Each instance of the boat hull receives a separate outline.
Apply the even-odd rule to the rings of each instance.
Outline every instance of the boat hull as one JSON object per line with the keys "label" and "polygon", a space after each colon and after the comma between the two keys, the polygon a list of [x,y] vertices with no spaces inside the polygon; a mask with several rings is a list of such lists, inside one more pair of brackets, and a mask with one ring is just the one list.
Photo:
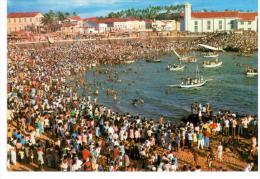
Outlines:
{"label": "boat hull", "polygon": [[249,76],[255,76],[259,74],[257,73],[248,73],[247,71],[246,75]]}
{"label": "boat hull", "polygon": [[204,81],[204,82],[196,84],[190,85],[182,85],[182,84],[178,86],[181,88],[191,88],[200,87],[204,85],[205,85],[206,81]]}
{"label": "boat hull", "polygon": [[182,67],[176,67],[178,68],[171,67],[167,69],[170,71],[178,71],[183,70],[185,66],[180,66]]}
{"label": "boat hull", "polygon": [[136,61],[131,60],[129,61],[125,61],[125,64],[131,64],[135,62]]}
{"label": "boat hull", "polygon": [[146,62],[151,63],[160,63],[162,61],[160,60],[146,60]]}
{"label": "boat hull", "polygon": [[210,55],[204,56],[206,58],[215,58],[219,56],[218,54],[214,55]]}
{"label": "boat hull", "polygon": [[220,67],[222,64],[222,62],[218,62],[220,63],[209,65],[203,64],[203,67],[206,68],[211,68]]}

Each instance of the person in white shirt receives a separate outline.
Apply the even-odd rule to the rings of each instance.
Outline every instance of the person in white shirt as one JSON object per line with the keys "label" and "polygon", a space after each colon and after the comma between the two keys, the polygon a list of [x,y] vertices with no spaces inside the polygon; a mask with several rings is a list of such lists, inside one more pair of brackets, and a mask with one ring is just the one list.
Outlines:
{"label": "person in white shirt", "polygon": [[219,161],[222,161],[223,149],[223,147],[220,141],[218,148],[217,149],[217,157]]}

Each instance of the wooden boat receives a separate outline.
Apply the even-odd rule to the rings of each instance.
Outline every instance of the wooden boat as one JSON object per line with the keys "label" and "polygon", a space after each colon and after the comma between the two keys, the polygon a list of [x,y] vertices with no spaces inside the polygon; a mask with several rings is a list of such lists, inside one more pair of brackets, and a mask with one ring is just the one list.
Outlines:
{"label": "wooden boat", "polygon": [[197,44],[200,46],[205,48],[209,50],[215,51],[219,51],[223,52],[225,51],[221,48],[220,47],[218,48],[207,45],[203,44]]}
{"label": "wooden boat", "polygon": [[181,83],[182,84],[174,85],[167,85],[170,87],[188,88],[192,88],[201,87],[205,85],[207,81],[210,81],[208,80],[203,80],[202,76],[200,76],[198,66],[197,67],[196,71],[196,75],[195,79],[193,79],[189,77],[184,79]]}
{"label": "wooden boat", "polygon": [[211,68],[220,67],[222,65],[222,61],[218,61],[218,59],[214,60],[216,61],[203,61],[203,67],[206,68]]}
{"label": "wooden boat", "polygon": [[159,59],[147,59],[146,62],[151,63],[158,63],[162,61]]}
{"label": "wooden boat", "polygon": [[188,84],[180,84],[180,86],[178,87],[183,88],[189,88],[200,87],[204,85],[205,85],[206,81],[202,81],[200,82]]}
{"label": "wooden boat", "polygon": [[126,63],[124,64],[131,64],[135,62],[134,60],[129,60],[124,62]]}
{"label": "wooden boat", "polygon": [[181,57],[173,48],[173,51],[178,58],[179,61],[188,62],[196,62],[197,60],[197,58],[193,56],[183,56]]}
{"label": "wooden boat", "polygon": [[249,76],[254,76],[258,75],[258,72],[246,72],[246,75]]}
{"label": "wooden boat", "polygon": [[258,71],[257,68],[251,68],[248,66],[247,65],[246,71],[246,75],[250,77],[250,76],[254,76],[258,75]]}
{"label": "wooden boat", "polygon": [[167,68],[169,71],[178,71],[183,70],[185,66],[183,65],[175,65],[175,63],[172,67],[172,65],[168,65]]}
{"label": "wooden boat", "polygon": [[203,57],[207,58],[215,58],[219,56],[219,54],[208,54]]}

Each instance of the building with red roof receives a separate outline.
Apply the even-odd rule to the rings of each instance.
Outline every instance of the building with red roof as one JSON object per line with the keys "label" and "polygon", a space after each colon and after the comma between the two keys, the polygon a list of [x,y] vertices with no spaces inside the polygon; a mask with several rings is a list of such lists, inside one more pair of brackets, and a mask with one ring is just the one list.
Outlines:
{"label": "building with red roof", "polygon": [[192,12],[191,4],[187,3],[185,3],[184,8],[184,13],[180,13],[181,19],[181,30],[183,31],[198,32],[213,32],[220,31],[241,30],[248,30],[257,31],[258,16],[258,12],[243,12],[235,11],[213,12]]}
{"label": "building with red roof", "polygon": [[38,12],[16,12],[14,13],[9,13],[7,16],[8,22],[7,29],[8,33],[12,32],[23,31],[30,31],[34,30],[39,31],[42,26],[41,21],[41,20],[43,17],[42,13]]}

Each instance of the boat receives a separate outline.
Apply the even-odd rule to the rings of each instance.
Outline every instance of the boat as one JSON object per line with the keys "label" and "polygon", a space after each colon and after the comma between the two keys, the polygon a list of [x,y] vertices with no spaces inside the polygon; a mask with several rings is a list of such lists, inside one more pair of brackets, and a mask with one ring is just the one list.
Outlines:
{"label": "boat", "polygon": [[198,67],[197,65],[196,73],[196,77],[193,79],[189,77],[184,79],[181,83],[182,84],[174,85],[167,85],[170,87],[188,88],[192,88],[201,87],[205,85],[207,81],[210,81],[208,80],[204,80],[202,76],[200,76]]}
{"label": "boat", "polygon": [[159,59],[147,59],[146,62],[153,63],[158,63],[162,61]]}
{"label": "boat", "polygon": [[212,54],[210,53],[206,55],[205,54],[204,58],[215,58],[219,56],[219,54],[213,54],[215,53]]}
{"label": "boat", "polygon": [[183,70],[185,66],[180,64],[178,65],[174,64],[174,65],[169,64],[167,67],[168,70],[171,71],[178,71]]}
{"label": "boat", "polygon": [[218,59],[217,59],[213,61],[203,61],[203,67],[206,68],[211,68],[220,67],[222,65],[222,61],[218,61]]}
{"label": "boat", "polygon": [[129,60],[124,62],[126,63],[124,64],[131,64],[135,62],[134,60]]}
{"label": "boat", "polygon": [[221,48],[220,47],[218,48],[207,45],[203,44],[197,44],[200,46],[213,51],[219,51],[223,52],[225,51]]}
{"label": "boat", "polygon": [[183,56],[181,57],[173,48],[173,51],[178,58],[179,61],[188,62],[192,63],[190,62],[196,62],[197,60],[198,59],[194,56]]}
{"label": "boat", "polygon": [[248,66],[247,65],[246,71],[246,75],[249,76],[254,76],[258,75],[258,71],[257,68],[251,68]]}

